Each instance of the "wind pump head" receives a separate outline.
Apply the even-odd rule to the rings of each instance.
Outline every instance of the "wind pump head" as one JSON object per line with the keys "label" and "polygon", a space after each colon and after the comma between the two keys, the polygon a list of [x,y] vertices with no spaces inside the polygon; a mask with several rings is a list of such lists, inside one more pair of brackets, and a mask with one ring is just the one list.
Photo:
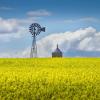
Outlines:
{"label": "wind pump head", "polygon": [[33,35],[31,36],[36,36],[40,34],[41,32],[45,32],[45,27],[41,27],[38,23],[32,23],[29,28],[29,32]]}

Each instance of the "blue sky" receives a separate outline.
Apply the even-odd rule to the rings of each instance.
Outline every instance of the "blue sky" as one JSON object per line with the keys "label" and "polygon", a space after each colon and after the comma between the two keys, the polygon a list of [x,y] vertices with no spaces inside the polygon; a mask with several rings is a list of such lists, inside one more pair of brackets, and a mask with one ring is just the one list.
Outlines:
{"label": "blue sky", "polygon": [[[22,51],[31,46],[31,36],[29,32],[28,33],[28,28],[30,24],[36,22],[46,27],[46,32],[41,34],[37,39],[38,40],[45,38],[46,36],[50,37],[49,36],[56,33],[58,34],[68,32],[68,31],[73,32],[80,30],[81,27],[84,31],[87,28],[96,30],[95,34],[98,33],[99,33],[100,29],[100,0],[0,0],[0,16],[1,20],[0,20],[3,25],[0,26],[1,27],[0,32],[0,38],[1,42],[0,43],[1,47],[0,48],[0,52],[3,54],[10,53],[14,52],[13,53]],[[94,53],[100,49],[92,49]],[[63,43],[60,43],[60,47],[63,47],[62,44]],[[51,48],[53,49],[54,47],[52,46]],[[92,46],[91,48],[94,48],[95,46],[94,47]],[[87,49],[84,46],[85,50]],[[72,50],[76,49],[78,48],[75,48]],[[77,52],[76,55],[78,54]]]}
{"label": "blue sky", "polygon": [[53,19],[70,18],[77,18],[89,16],[95,17],[99,18],[100,16],[99,12],[100,10],[100,0],[62,0],[64,1],[58,0],[32,0],[28,1],[30,0],[5,0],[7,1],[3,0],[0,0],[0,6],[2,7],[6,7],[14,9],[11,11],[13,12],[1,11],[0,14],[1,16],[6,18],[15,17],[24,18],[25,16],[26,18],[25,13],[31,10],[44,9],[48,10],[54,13]]}
{"label": "blue sky", "polygon": [[[83,18],[91,17],[94,18],[99,19],[100,15],[99,13],[100,9],[100,0],[62,0],[64,1],[60,0],[30,0],[31,1],[27,0],[0,0],[0,6],[1,8],[5,7],[9,9],[9,10],[5,10],[1,9],[0,12],[0,16],[7,19],[8,18],[18,18],[22,19],[27,17],[27,12],[32,11],[43,9],[44,9],[52,13],[51,16],[48,16],[44,18],[41,20],[38,21],[42,24],[48,25],[47,26],[48,30],[52,32],[52,26],[58,25],[58,26],[60,29],[58,31],[64,31],[66,30],[65,25],[65,23],[60,23],[62,21],[65,20],[75,20]],[[83,27],[84,27],[88,25],[95,26],[99,31],[100,27],[99,29],[97,22],[96,24],[94,23],[87,23],[81,22],[81,25],[78,26],[79,23],[73,23],[78,25],[71,25],[73,24],[66,25],[68,30],[71,30],[76,29],[82,26]],[[53,29],[55,32],[58,30],[54,29]],[[10,11],[9,7],[10,8],[12,9]],[[56,21],[55,22],[55,23],[52,22]],[[57,22],[59,22],[58,24]]]}

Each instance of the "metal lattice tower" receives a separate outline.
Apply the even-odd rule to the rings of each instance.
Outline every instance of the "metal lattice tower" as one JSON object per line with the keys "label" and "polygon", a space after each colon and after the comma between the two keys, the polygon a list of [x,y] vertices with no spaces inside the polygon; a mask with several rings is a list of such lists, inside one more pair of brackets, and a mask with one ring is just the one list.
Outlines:
{"label": "metal lattice tower", "polygon": [[33,38],[32,45],[31,49],[30,58],[36,58],[37,56],[37,47],[36,40],[36,36],[40,34],[42,31],[45,32],[45,27],[41,27],[38,23],[35,23],[31,24],[29,28],[29,32],[31,33]]}

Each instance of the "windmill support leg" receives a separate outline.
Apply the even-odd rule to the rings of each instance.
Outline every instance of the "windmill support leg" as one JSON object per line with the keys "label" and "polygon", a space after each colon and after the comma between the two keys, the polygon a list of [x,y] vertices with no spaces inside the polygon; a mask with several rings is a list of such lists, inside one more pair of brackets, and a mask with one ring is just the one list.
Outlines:
{"label": "windmill support leg", "polygon": [[36,38],[37,37],[33,36],[32,46],[31,49],[30,58],[37,58],[37,49]]}

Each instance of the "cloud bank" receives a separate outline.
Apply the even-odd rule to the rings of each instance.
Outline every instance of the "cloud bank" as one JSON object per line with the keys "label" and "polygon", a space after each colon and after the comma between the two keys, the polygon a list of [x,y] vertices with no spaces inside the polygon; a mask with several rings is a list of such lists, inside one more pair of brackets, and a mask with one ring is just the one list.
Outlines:
{"label": "cloud bank", "polygon": [[92,17],[82,17],[84,18],[74,19],[68,19],[61,21],[67,24],[70,24],[79,22],[83,23],[81,22],[88,23],[100,23],[100,19]]}
{"label": "cloud bank", "polygon": [[[91,52],[91,55],[90,56],[97,56],[95,55],[97,54],[93,55],[92,52],[99,52],[100,50],[100,43],[99,45],[100,39],[100,32],[97,32],[95,28],[91,27],[90,27],[83,29],[79,29],[73,32],[56,33],[50,35],[44,38],[39,41],[38,40],[38,45],[40,48],[39,52],[38,50],[40,56],[42,57],[45,56],[49,57],[51,56],[51,52],[55,49],[57,44],[59,44],[59,48],[61,48],[61,49],[66,56],[67,56],[67,54],[68,52],[70,53],[75,53],[77,54],[71,55],[73,54],[68,54],[68,56],[74,56],[74,55],[76,56],[80,56],[82,55],[78,55],[80,54],[80,52],[85,54],[84,55],[84,56],[88,56],[86,53],[83,52]],[[71,52],[70,52],[69,51],[73,51]],[[79,52],[79,54],[78,53]]]}
{"label": "cloud bank", "polygon": [[50,16],[51,14],[52,13],[44,9],[39,9],[41,10],[34,10],[36,11],[32,10],[34,11],[29,11],[27,14],[28,16],[33,17],[37,16],[38,17],[46,16]]}
{"label": "cloud bank", "polygon": [[[91,27],[87,27],[89,28],[85,28],[83,29],[81,28],[75,31],[72,32],[68,31],[70,32],[58,33],[54,33],[45,37],[38,41],[37,40],[38,50],[38,57],[51,57],[51,54],[54,49],[55,49],[57,44],[59,44],[59,48],[61,49],[64,54],[64,56],[68,56],[75,57],[79,56],[82,57],[100,57],[100,32],[97,32],[95,28]],[[15,54],[8,54],[4,53],[4,55],[0,55],[0,57],[29,57],[30,53],[30,47],[29,47],[24,50]]]}

